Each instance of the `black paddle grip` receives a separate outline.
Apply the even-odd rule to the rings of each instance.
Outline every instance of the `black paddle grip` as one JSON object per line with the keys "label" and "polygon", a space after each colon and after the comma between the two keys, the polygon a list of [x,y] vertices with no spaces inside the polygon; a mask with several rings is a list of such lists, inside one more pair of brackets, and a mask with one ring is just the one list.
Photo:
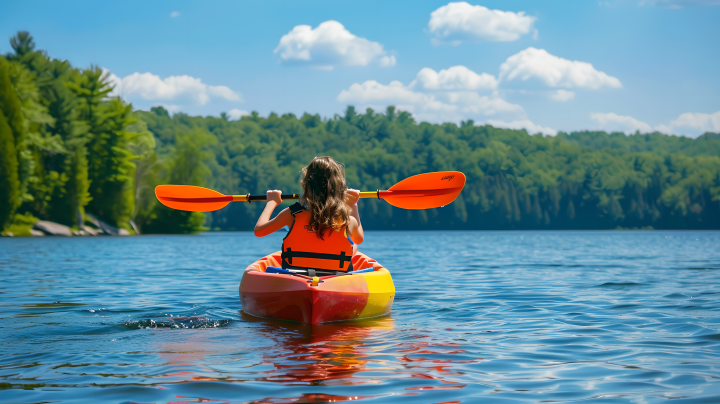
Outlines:
{"label": "black paddle grip", "polygon": [[[247,195],[247,202],[249,203],[253,201],[266,201],[267,199],[267,195]],[[299,199],[299,194],[282,194],[281,197],[284,200]]]}

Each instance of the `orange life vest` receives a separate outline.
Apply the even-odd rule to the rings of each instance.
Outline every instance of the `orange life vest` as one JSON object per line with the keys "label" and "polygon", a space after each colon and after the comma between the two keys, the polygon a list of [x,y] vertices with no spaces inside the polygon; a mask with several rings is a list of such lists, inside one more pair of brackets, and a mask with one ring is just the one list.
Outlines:
{"label": "orange life vest", "polygon": [[316,269],[330,271],[340,271],[345,272],[353,270],[352,261],[355,250],[355,244],[346,236],[346,227],[338,231],[330,230],[324,235],[324,239],[320,239],[314,231],[309,230],[310,212],[297,202],[289,208],[294,218],[294,222],[288,233],[283,240],[281,256],[283,269]]}

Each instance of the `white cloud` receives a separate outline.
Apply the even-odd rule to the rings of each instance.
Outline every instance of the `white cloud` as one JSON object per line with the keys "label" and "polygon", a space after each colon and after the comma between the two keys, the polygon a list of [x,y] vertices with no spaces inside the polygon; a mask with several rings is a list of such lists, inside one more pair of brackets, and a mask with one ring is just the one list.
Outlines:
{"label": "white cloud", "polygon": [[368,80],[361,84],[355,83],[338,95],[337,100],[344,103],[356,103],[363,107],[383,108],[389,105],[394,105],[399,109],[413,113],[417,119],[435,122],[458,122],[462,120],[471,118],[476,119],[488,116],[503,116],[519,118],[525,118],[525,111],[518,105],[512,104],[496,96],[481,96],[475,92],[466,91],[450,92],[439,92],[428,94],[413,90],[410,86],[406,86],[399,81],[393,81],[387,85],[382,84],[374,80]]}
{"label": "white cloud", "polygon": [[447,4],[433,11],[428,25],[429,31],[435,35],[433,44],[438,45],[444,41],[456,45],[461,41],[515,41],[525,34],[529,33],[536,18],[524,15],[522,11],[517,13],[509,11],[493,10],[477,5],[473,6],[466,2],[459,2]]}
{"label": "white cloud", "polygon": [[297,25],[287,34],[282,37],[274,53],[279,54],[282,63],[291,64],[303,64],[330,70],[337,66],[366,66],[373,63],[383,67],[393,67],[396,63],[395,56],[388,54],[380,43],[361,38],[351,33],[339,22],[331,20],[322,23],[315,29],[308,25]]}
{"label": "white cloud", "polygon": [[172,11],[174,12],[171,12],[170,16],[172,17],[170,18],[175,18],[179,16],[180,16],[180,12],[176,11]]}
{"label": "white cloud", "polygon": [[248,116],[251,114],[247,111],[237,109],[233,109],[227,112],[228,117],[232,120],[238,120],[243,116]]}
{"label": "white cloud", "polygon": [[599,123],[601,129],[610,132],[623,132],[629,134],[634,133],[638,131],[642,133],[648,133],[653,132],[652,127],[646,123],[629,116],[623,116],[612,113],[591,113],[590,118]]}
{"label": "white cloud", "polygon": [[498,120],[488,120],[487,123],[495,127],[500,128],[513,129],[517,130],[524,129],[530,134],[534,134],[541,133],[545,135],[555,136],[557,133],[557,131],[551,128],[547,127],[543,127],[535,124],[527,119],[522,120],[517,120],[509,122],[506,122]]}
{"label": "white cloud", "polygon": [[673,120],[668,124],[662,124],[652,127],[646,123],[629,116],[620,116],[614,113],[592,113],[591,118],[600,124],[599,129],[607,131],[619,131],[627,134],[631,134],[637,131],[644,133],[659,132],[669,134],[675,134],[696,137],[706,132],[711,132],[720,133],[720,110],[712,114],[702,113],[683,113],[677,118]]}
{"label": "white cloud", "polygon": [[355,83],[350,86],[348,90],[344,90],[338,95],[337,100],[341,102],[355,102],[365,104],[378,103],[386,103],[390,105],[394,103],[401,104],[408,104],[421,105],[426,108],[437,109],[439,110],[444,108],[443,104],[436,100],[434,96],[413,91],[404,85],[399,81],[393,81],[388,85],[384,85],[374,80],[369,80],[361,84]]}
{"label": "white cloud", "polygon": [[568,101],[574,98],[575,94],[575,92],[567,90],[561,89],[553,91],[549,94],[549,98],[553,100],[562,102],[567,101]]}
{"label": "white cloud", "polygon": [[699,135],[706,132],[713,132],[720,133],[720,111],[711,114],[701,113],[683,113],[676,119],[670,122],[669,127],[661,124],[658,128],[659,131],[664,131],[660,129],[668,129],[676,133],[689,134],[694,134]]}
{"label": "white cloud", "polygon": [[516,80],[527,81],[533,79],[537,79],[550,87],[579,88],[598,89],[604,87],[621,88],[622,84],[618,79],[595,69],[590,63],[578,61],[572,61],[552,55],[545,50],[530,47],[510,57],[501,65],[499,78],[500,82],[508,82]]}
{"label": "white cloud", "polygon": [[116,86],[109,96],[119,96],[125,99],[129,99],[137,97],[147,100],[189,100],[198,105],[205,105],[213,98],[219,98],[231,101],[242,101],[242,95],[225,86],[213,86],[202,83],[201,79],[185,75],[179,76],[170,76],[164,79],[150,73],[134,73],[121,79],[103,68],[108,75],[108,81]]}
{"label": "white cloud", "polygon": [[521,116],[524,117],[525,113],[522,107],[516,104],[512,104],[496,96],[491,97],[487,96],[481,96],[477,93],[473,92],[449,92],[444,95],[451,104],[459,106],[461,112],[465,115],[480,115],[493,116],[502,114],[517,117]]}
{"label": "white cloud", "polygon": [[381,57],[378,61],[379,66],[382,67],[391,67],[396,65],[396,59],[394,55],[388,55],[390,56],[385,56]]}
{"label": "white cloud", "polygon": [[430,68],[424,68],[419,71],[417,75],[417,79],[425,89],[436,90],[466,90],[495,89],[497,86],[497,81],[494,76],[486,73],[478,74],[464,66],[460,65],[444,69],[437,72]]}

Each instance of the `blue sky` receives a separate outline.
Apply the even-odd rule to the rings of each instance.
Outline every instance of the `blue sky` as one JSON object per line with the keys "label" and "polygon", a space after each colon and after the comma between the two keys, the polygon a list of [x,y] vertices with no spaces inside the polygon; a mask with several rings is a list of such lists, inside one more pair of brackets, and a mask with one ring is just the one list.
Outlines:
{"label": "blue sky", "polygon": [[[323,115],[342,114],[347,105],[382,110],[389,104],[412,112],[417,120],[438,122],[466,120],[545,133],[591,129],[617,130],[629,133],[655,131],[695,136],[707,131],[720,132],[720,0],[568,1],[561,2],[507,1],[452,3],[445,1],[374,1],[352,2],[322,1],[225,2],[155,1],[150,2],[28,1],[4,3],[0,15],[0,33],[7,39],[20,30],[31,31],[38,48],[46,49],[51,57],[68,60],[76,67],[101,66],[110,72],[118,94],[141,110],[160,104],[173,111],[212,116],[230,110],[235,118],[249,111]],[[9,41],[0,42],[0,53],[10,52]]]}

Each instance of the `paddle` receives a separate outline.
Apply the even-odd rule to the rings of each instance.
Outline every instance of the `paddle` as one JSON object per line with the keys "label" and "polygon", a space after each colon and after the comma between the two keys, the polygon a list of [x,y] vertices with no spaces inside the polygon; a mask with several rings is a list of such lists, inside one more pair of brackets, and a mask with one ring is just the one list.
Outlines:
{"label": "paddle", "polygon": [[[420,174],[405,179],[394,185],[388,191],[380,191],[360,192],[360,198],[375,198],[382,199],[394,206],[406,209],[424,209],[441,207],[453,202],[465,186],[465,174],[455,171],[446,171]],[[181,185],[160,185],[155,188],[156,197],[164,205],[177,210],[204,212],[219,210],[231,202],[239,201],[243,202],[262,201],[266,200],[267,195],[225,195],[210,189],[195,186]],[[282,200],[299,199],[299,194],[282,194]]]}

